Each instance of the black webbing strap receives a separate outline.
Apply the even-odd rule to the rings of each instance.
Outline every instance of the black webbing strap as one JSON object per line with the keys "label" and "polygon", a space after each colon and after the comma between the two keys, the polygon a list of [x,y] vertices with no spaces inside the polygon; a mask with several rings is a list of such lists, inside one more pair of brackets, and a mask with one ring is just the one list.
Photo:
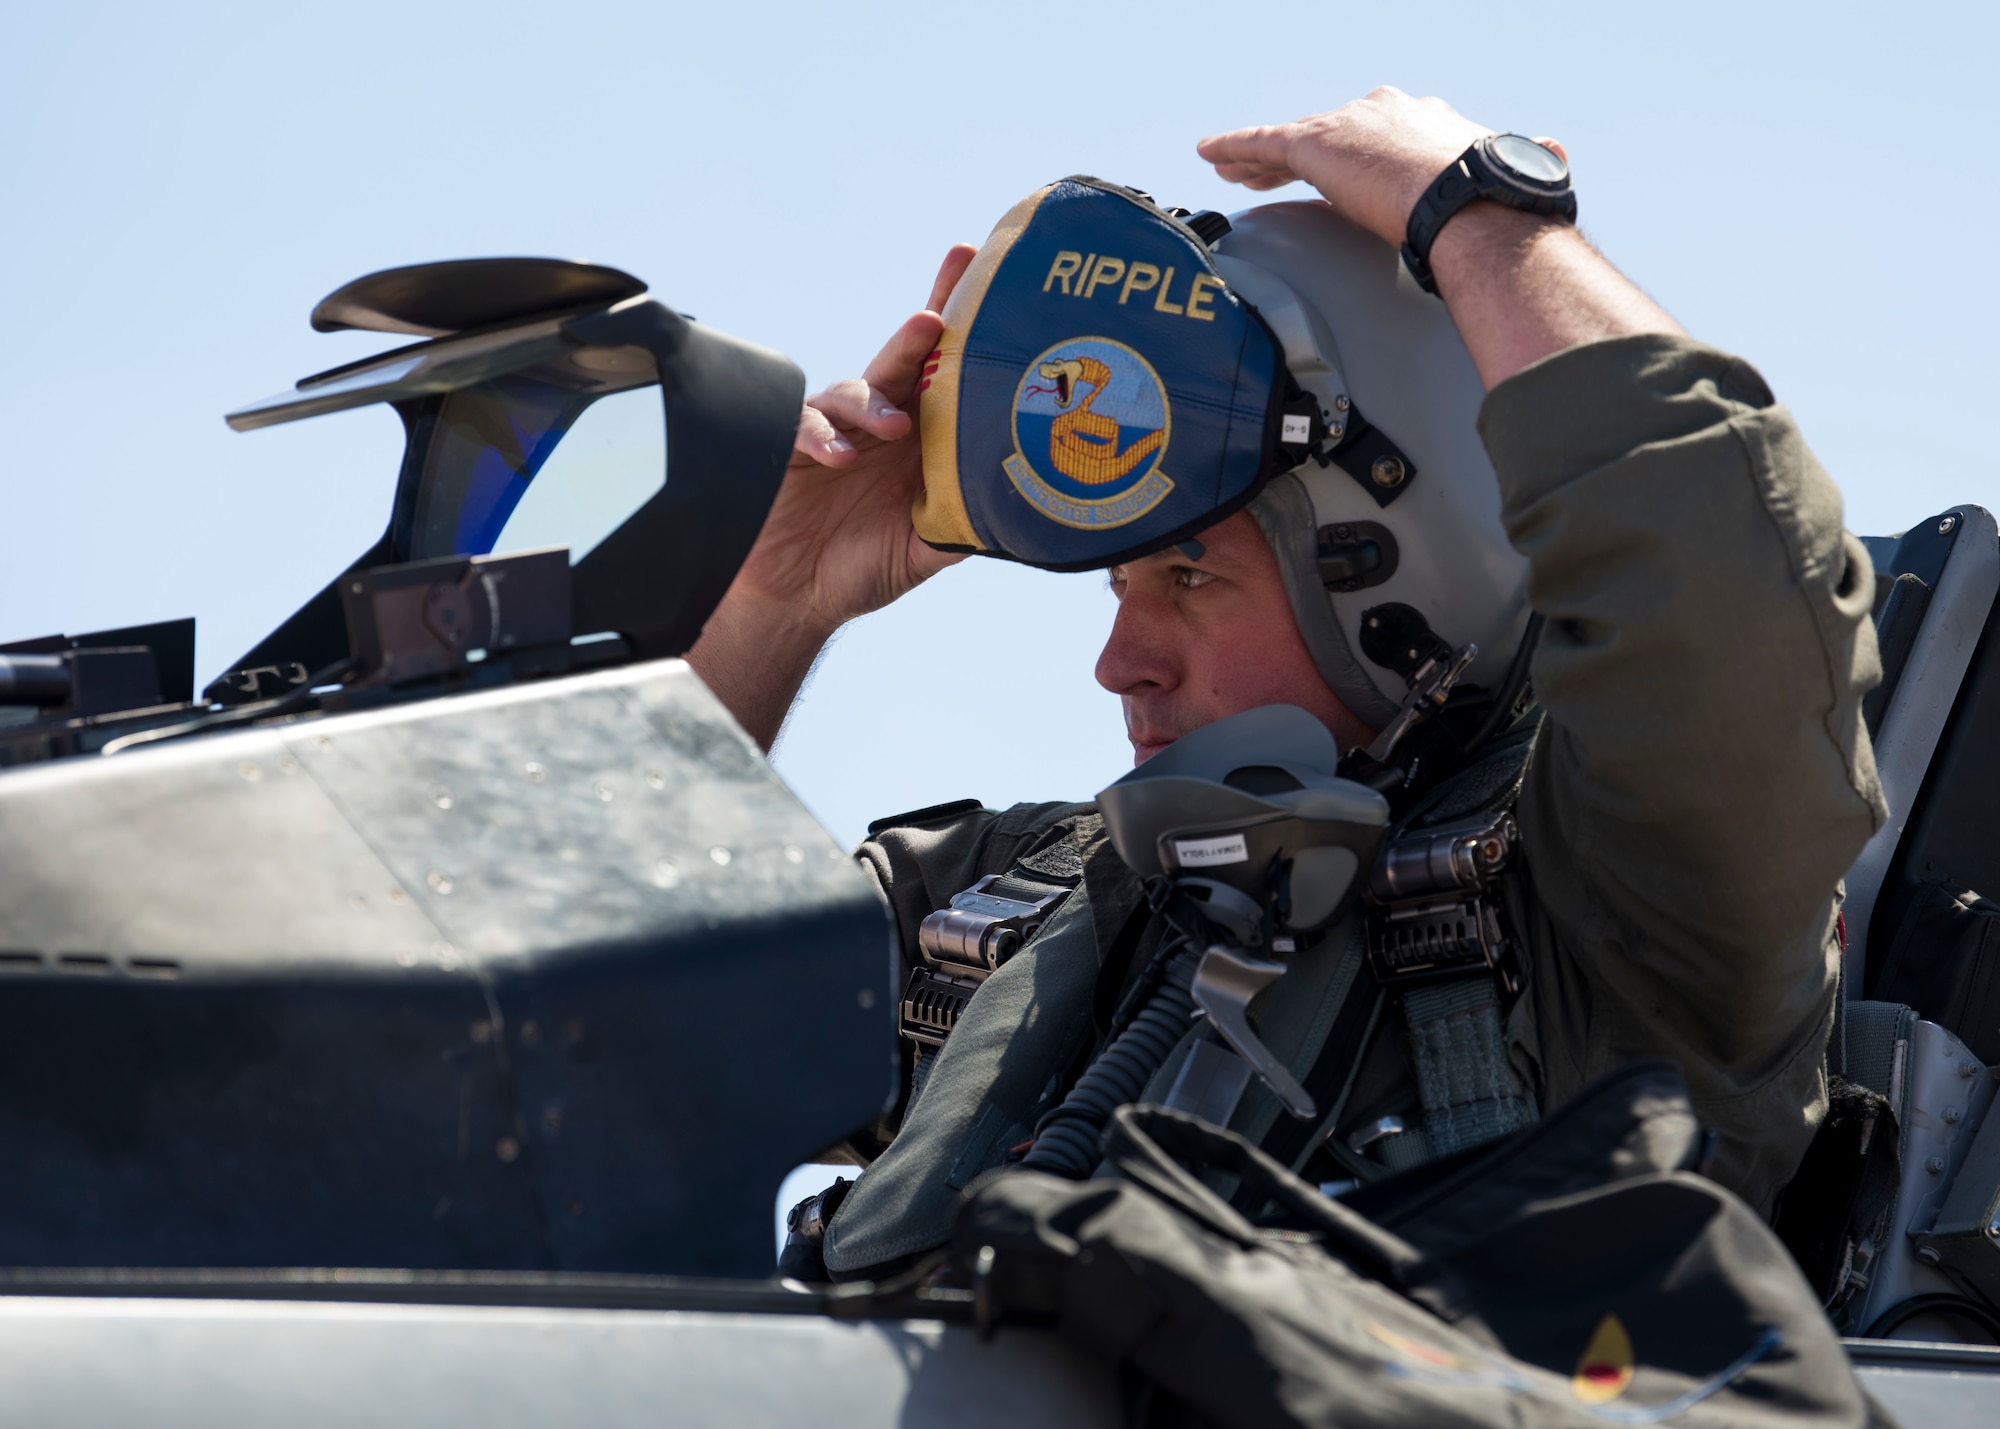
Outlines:
{"label": "black webbing strap", "polygon": [[1018,864],[1012,869],[995,879],[981,890],[985,895],[1029,903],[1038,902],[1041,898],[1054,894],[1066,894],[1074,890],[1079,879],[1043,875],[1025,876]]}
{"label": "black webbing strap", "polygon": [[[1320,1052],[1301,1084],[1319,1107],[1331,1110],[1357,1068],[1383,994],[1365,960],[1352,981]],[[1261,1149],[1288,1168],[1295,1165],[1321,1123],[1281,1116],[1265,1139]]]}
{"label": "black webbing strap", "polygon": [[1146,901],[1142,899],[1134,904],[1104,957],[1093,996],[1093,1023],[1098,1036],[1105,1037],[1134,1011],[1135,979],[1145,970],[1137,963],[1136,956],[1148,929],[1154,922],[1152,911]]}

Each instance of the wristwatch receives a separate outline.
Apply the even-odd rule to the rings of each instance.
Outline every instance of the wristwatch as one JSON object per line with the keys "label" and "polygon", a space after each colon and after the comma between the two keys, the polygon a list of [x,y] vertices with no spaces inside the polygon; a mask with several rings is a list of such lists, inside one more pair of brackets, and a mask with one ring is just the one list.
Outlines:
{"label": "wristwatch", "polygon": [[1577,206],[1566,162],[1556,153],[1527,137],[1510,133],[1486,136],[1475,142],[1444,170],[1416,202],[1408,221],[1401,257],[1414,278],[1429,294],[1439,292],[1427,257],[1444,225],[1465,205],[1486,198],[1528,212],[1552,215],[1574,222]]}

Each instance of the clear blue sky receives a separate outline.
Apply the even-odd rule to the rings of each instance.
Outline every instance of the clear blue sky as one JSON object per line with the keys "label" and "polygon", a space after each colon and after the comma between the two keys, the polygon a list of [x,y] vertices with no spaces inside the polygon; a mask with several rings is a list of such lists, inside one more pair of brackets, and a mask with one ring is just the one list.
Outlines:
{"label": "clear blue sky", "polygon": [[[1193,207],[1244,207],[1192,154],[1200,134],[1325,109],[1382,81],[1446,97],[1482,123],[1563,138],[1573,157],[1586,231],[1695,333],[1757,362],[1842,486],[1856,530],[1889,532],[1957,501],[2000,502],[1990,441],[2000,184],[1992,166],[1994,7],[1739,3],[866,6],[441,4],[219,5],[35,5],[10,15],[0,97],[0,399],[7,433],[0,639],[196,614],[202,677],[213,674],[371,542],[385,522],[400,432],[380,408],[244,436],[223,427],[222,411],[385,344],[379,336],[312,334],[305,315],[324,292],[372,268],[437,258],[522,252],[590,257],[640,273],[667,302],[793,355],[816,385],[854,371],[922,295],[948,243],[979,238],[1016,197],[1065,172],[1097,172]],[[843,635],[795,716],[778,765],[838,836],[852,839],[872,815],[970,794],[991,802],[1090,795],[1128,762],[1115,704],[1089,677],[1111,610],[1101,581],[971,562]]]}

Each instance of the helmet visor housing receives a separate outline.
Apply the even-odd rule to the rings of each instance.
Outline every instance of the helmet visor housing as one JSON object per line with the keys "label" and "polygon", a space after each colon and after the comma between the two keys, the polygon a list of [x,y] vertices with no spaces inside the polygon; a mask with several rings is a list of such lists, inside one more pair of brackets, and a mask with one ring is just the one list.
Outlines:
{"label": "helmet visor housing", "polygon": [[[1217,270],[1280,338],[1288,369],[1327,418],[1331,463],[1308,461],[1267,484],[1251,507],[1284,572],[1301,633],[1325,680],[1353,713],[1378,728],[1393,716],[1406,688],[1406,674],[1371,635],[1414,611],[1444,645],[1479,647],[1465,682],[1492,690],[1502,683],[1528,620],[1526,560],[1512,547],[1502,524],[1498,483],[1477,426],[1485,389],[1444,304],[1421,290],[1390,245],[1342,220],[1324,201],[1269,204],[1231,216],[1232,230],[1215,245]],[[1394,558],[1371,565],[1337,557],[1371,545]]]}

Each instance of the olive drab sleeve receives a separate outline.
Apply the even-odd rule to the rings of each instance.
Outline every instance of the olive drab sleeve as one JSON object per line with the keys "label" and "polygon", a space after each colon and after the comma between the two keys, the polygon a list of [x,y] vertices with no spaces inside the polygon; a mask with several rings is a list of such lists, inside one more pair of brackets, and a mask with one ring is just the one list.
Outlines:
{"label": "olive drab sleeve", "polygon": [[884,1122],[849,1148],[868,1168],[840,1202],[823,1236],[824,1265],[836,1279],[872,1273],[945,1241],[962,1188],[1028,1137],[1064,1087],[1059,1075],[1089,1043],[1093,997],[1106,940],[1098,925],[1137,896],[1121,879],[1100,876],[1109,842],[1092,804],[1021,804],[999,814],[968,803],[879,821],[858,855],[882,889],[894,915],[904,976],[917,957],[922,920],[983,877],[1017,868],[1073,885],[1037,933],[980,984],[944,1041],[907,1080],[909,1102],[902,1126]]}
{"label": "olive drab sleeve", "polygon": [[[1001,873],[1052,840],[1063,838],[1094,811],[1092,804],[1024,803],[1002,811],[988,810],[972,799],[877,820],[854,856],[880,892],[895,929],[893,984],[899,995],[918,959],[919,928],[925,918],[988,874]],[[840,1152],[863,1166],[872,1162],[897,1134],[906,1096],[914,1085],[908,1043],[898,1046],[904,1069],[896,1106],[869,1128],[856,1132]]]}
{"label": "olive drab sleeve", "polygon": [[1546,1106],[1613,1065],[1663,1053],[1682,1063],[1699,1116],[1721,1136],[1709,1173],[1766,1212],[1794,1170],[1825,1107],[1823,1060],[1837,978],[1835,886],[1886,813],[1859,707],[1880,674],[1871,620],[1872,568],[1859,543],[1842,531],[1840,496],[1758,374],[1743,362],[1684,338],[1647,336],[1597,343],[1550,357],[1493,389],[1479,423],[1498,475],[1508,536],[1531,563],[1529,600],[1549,621],[1532,672],[1548,721],[1522,797],[1520,820],[1540,907],[1531,993],[1516,1010],[1512,1032],[1539,1074]]}

